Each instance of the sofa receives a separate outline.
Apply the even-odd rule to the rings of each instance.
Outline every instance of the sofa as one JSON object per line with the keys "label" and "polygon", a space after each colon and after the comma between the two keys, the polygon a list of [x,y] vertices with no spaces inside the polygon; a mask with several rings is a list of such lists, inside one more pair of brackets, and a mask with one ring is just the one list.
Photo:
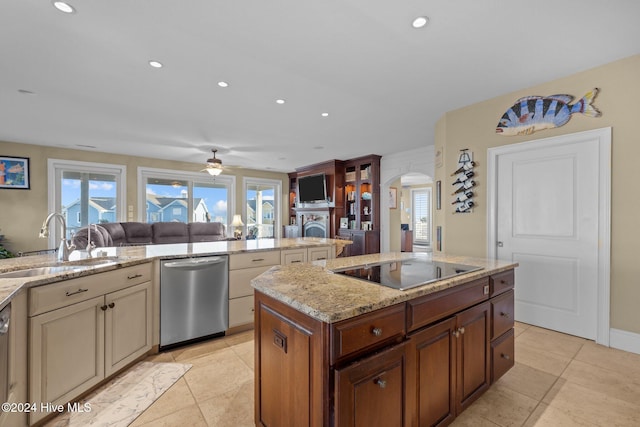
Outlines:
{"label": "sofa", "polygon": [[[91,224],[91,241],[98,247],[123,246],[154,244],[187,243],[206,242],[227,240],[224,223],[216,222],[201,223],[163,222],[150,223],[134,222],[117,222],[113,223]],[[72,243],[79,249],[85,249],[87,245],[87,227],[78,230],[72,239]]]}

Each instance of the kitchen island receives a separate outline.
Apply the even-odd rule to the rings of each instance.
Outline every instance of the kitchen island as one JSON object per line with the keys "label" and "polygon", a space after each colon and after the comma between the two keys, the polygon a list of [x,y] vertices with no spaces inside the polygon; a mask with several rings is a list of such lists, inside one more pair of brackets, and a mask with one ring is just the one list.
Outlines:
{"label": "kitchen island", "polygon": [[[335,259],[311,264],[273,267],[252,281],[255,292],[255,417],[256,425],[299,426],[352,426],[356,425],[425,426],[448,424],[513,366],[514,346],[513,323],[513,292],[515,263],[435,254],[426,256],[410,253],[387,253]],[[433,260],[480,267],[481,269],[402,291],[333,272],[359,267],[388,263],[391,274],[404,262],[428,262]]]}

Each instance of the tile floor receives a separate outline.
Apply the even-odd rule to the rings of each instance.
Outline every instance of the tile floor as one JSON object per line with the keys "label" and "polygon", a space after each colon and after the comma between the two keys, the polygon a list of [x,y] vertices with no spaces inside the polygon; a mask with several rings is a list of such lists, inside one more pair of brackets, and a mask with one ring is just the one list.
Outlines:
{"label": "tile floor", "polygon": [[[488,391],[453,422],[454,426],[492,427],[531,426],[640,426],[640,355],[602,347],[591,341],[519,323],[515,327],[516,365]],[[238,427],[253,426],[253,330],[152,356],[148,360],[191,363],[194,367],[139,417],[131,425],[136,427],[179,426]]]}

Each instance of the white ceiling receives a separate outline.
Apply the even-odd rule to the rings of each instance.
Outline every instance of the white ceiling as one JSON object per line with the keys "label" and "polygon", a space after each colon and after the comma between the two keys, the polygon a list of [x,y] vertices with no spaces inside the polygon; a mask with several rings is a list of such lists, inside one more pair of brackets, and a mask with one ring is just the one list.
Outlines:
{"label": "white ceiling", "polygon": [[[49,0],[1,0],[0,5],[0,140],[203,163],[215,146],[224,164],[284,171],[330,159],[346,159],[372,153],[383,155],[433,144],[434,124],[446,111],[568,75],[640,52],[640,0],[541,0],[533,1],[449,0],[187,0],[68,0],[78,11],[70,15],[55,10]],[[413,17],[429,15],[430,25],[417,31],[410,26]],[[156,70],[148,65],[149,60],[161,61],[165,67]],[[228,88],[217,87],[218,80],[230,83]],[[287,100],[283,106],[274,103],[278,97]]]}

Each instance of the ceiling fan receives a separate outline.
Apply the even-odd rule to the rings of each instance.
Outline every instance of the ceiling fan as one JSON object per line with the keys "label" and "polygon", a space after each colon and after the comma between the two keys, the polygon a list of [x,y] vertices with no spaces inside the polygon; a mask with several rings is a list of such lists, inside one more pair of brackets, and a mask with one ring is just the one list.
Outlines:
{"label": "ceiling fan", "polygon": [[222,161],[216,157],[216,152],[219,150],[215,149],[210,150],[213,152],[213,157],[208,159],[207,159],[205,168],[200,171],[205,171],[212,176],[217,176],[221,174],[223,170]]}

